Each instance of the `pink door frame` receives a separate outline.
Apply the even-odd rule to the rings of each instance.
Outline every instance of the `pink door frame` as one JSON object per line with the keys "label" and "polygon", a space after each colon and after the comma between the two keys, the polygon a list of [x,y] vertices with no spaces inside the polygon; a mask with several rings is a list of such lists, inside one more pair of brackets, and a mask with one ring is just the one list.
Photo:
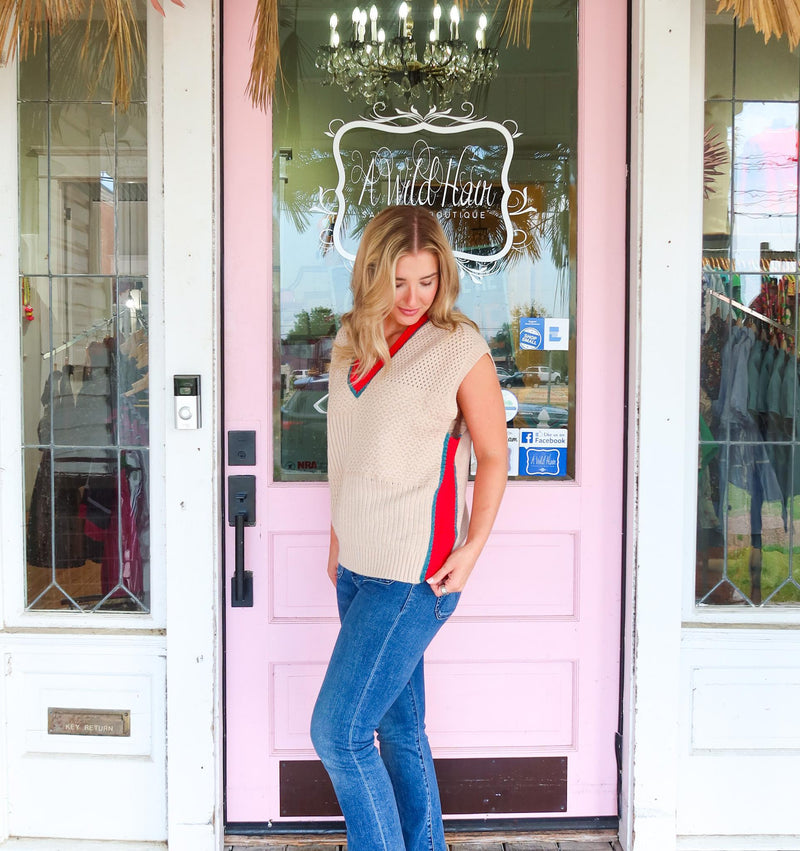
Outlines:
{"label": "pink door frame", "polygon": [[[532,753],[569,753],[570,771],[584,779],[570,786],[568,816],[607,816],[616,814],[616,774],[613,749],[619,708],[618,699],[623,446],[626,231],[627,33],[625,0],[580,3],[579,75],[578,240],[577,462],[575,483],[512,483],[498,522],[494,556],[487,550],[487,562],[500,571],[509,540],[523,552],[544,553],[554,546],[555,558],[572,559],[570,580],[548,614],[546,602],[521,614],[529,629],[523,635],[514,625],[503,627],[502,640],[510,648],[520,641],[552,645],[539,661],[544,668],[531,680],[541,689],[553,675],[572,719],[541,717],[538,723],[555,725],[541,741],[551,736],[554,750],[533,747]],[[271,117],[251,107],[246,94],[254,0],[237,0],[223,8],[224,69],[223,78],[224,189],[225,429],[255,429],[259,461],[254,468],[230,468],[229,474],[253,472],[258,478],[258,525],[246,530],[248,568],[255,573],[255,607],[226,609],[226,675],[227,821],[258,822],[279,817],[274,791],[265,780],[266,762],[277,754],[304,754],[303,730],[283,731],[276,743],[276,725],[291,723],[291,705],[277,706],[271,693],[281,669],[303,662],[262,657],[289,635],[292,606],[291,593],[272,570],[279,553],[306,540],[313,569],[324,550],[327,531],[327,488],[318,484],[270,485],[272,474],[272,210]],[[481,628],[460,624],[442,632],[432,664],[454,657],[494,666],[502,677],[504,657],[481,658]],[[442,755],[481,752],[477,729],[461,728],[462,742],[448,738],[432,716],[432,739]],[[317,623],[324,642],[332,641],[336,627],[317,590],[298,616]],[[233,571],[233,529],[226,526],[226,589]],[[492,594],[490,575],[503,576],[486,568],[479,591]],[[431,714],[435,717],[437,696],[433,693]],[[523,669],[508,668],[510,680]],[[535,576],[527,591],[537,592]],[[502,735],[495,740],[503,753]],[[531,705],[542,696],[530,694]]]}

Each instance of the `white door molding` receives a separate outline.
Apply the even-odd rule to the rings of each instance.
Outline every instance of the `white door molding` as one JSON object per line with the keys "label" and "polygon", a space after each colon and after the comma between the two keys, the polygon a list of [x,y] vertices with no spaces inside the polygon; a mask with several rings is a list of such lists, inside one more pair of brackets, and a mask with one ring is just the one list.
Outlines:
{"label": "white door molding", "polygon": [[697,472],[697,416],[700,289],[698,285],[702,230],[702,153],[704,4],[699,0],[682,3],[641,0],[632,7],[631,164],[631,305],[629,477],[625,677],[621,838],[625,849],[669,851],[676,848],[682,605],[694,558]]}
{"label": "white door molding", "polygon": [[221,847],[222,835],[220,629],[219,293],[218,184],[218,3],[205,0],[167,9],[164,25],[164,119],[162,140],[164,155],[164,315],[167,328],[164,399],[172,405],[172,375],[200,374],[201,383],[202,428],[192,431],[177,430],[168,413],[165,432],[167,635],[168,840],[171,851],[208,851]]}

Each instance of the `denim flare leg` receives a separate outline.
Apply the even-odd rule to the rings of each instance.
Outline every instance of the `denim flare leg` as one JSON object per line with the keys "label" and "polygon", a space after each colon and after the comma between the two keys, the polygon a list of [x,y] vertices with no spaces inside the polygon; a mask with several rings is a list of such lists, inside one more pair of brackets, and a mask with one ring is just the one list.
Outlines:
{"label": "denim flare leg", "polygon": [[[311,734],[315,748],[329,774],[346,821],[348,851],[446,851],[438,788],[424,722],[425,707],[423,653],[436,633],[454,610],[459,594],[437,597],[426,583],[413,584],[362,576],[338,567],[337,594],[341,627],[312,717]],[[381,753],[374,745],[377,730]]]}

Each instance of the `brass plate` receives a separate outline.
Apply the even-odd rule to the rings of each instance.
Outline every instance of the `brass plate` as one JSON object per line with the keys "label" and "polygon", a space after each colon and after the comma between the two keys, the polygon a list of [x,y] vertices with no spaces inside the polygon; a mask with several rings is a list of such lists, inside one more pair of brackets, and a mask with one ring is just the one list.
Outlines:
{"label": "brass plate", "polygon": [[108,710],[53,708],[48,708],[48,734],[91,736],[130,737],[130,710]]}

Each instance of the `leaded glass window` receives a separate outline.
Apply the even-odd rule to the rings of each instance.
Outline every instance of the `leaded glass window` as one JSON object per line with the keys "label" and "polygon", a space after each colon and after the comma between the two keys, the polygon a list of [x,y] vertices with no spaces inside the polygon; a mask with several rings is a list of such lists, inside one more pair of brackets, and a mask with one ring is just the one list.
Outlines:
{"label": "leaded glass window", "polygon": [[798,367],[798,109],[800,98],[800,53],[789,50],[785,39],[767,42],[749,26],[738,28],[731,17],[711,13],[707,21],[703,249],[697,539],[696,600],[699,605],[780,606],[800,603],[800,539],[800,383]]}
{"label": "leaded glass window", "polygon": [[[94,21],[85,48],[88,61],[81,60],[86,21],[77,21],[59,34],[47,37],[36,53],[20,63],[18,85],[20,278],[22,337],[24,495],[26,514],[26,608],[35,611],[149,611],[149,505],[147,88],[144,55],[138,57],[129,109],[117,109],[111,99],[113,61],[96,77],[97,59],[108,43],[107,26]],[[146,36],[146,1],[133,3],[143,40]]]}

